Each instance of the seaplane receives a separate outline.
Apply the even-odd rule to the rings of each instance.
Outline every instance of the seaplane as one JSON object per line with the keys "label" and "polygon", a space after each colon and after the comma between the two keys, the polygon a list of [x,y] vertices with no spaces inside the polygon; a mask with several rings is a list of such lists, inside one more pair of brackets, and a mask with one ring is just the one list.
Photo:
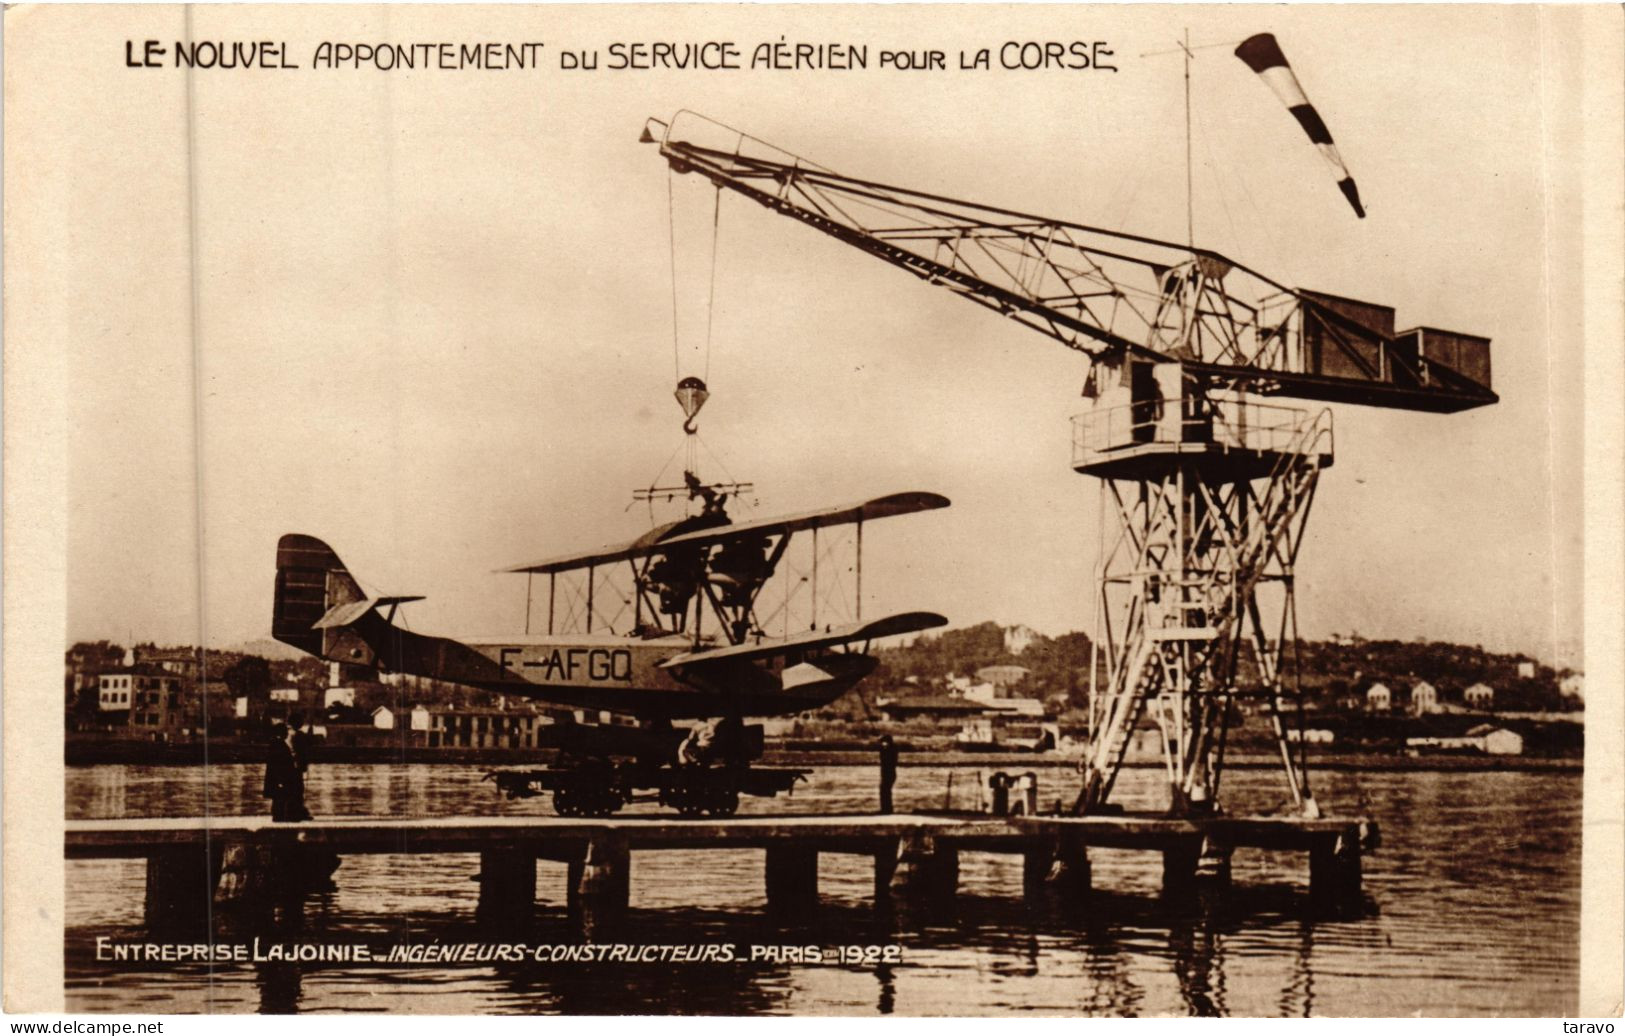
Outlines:
{"label": "seaplane", "polygon": [[[557,763],[539,770],[492,772],[499,789],[515,799],[551,791],[555,810],[565,816],[606,816],[638,798],[653,798],[687,816],[734,814],[741,794],[768,797],[790,790],[806,771],[751,766],[763,754],[763,727],[745,720],[803,713],[837,700],[877,667],[872,642],[945,625],[944,616],[920,610],[837,623],[817,621],[819,562],[824,559],[825,592],[856,577],[856,605],[841,615],[861,615],[862,529],[868,522],[947,507],[947,498],[927,492],[905,492],[772,518],[735,521],[727,514],[728,493],[748,483],[704,484],[689,470],[683,487],[652,487],[646,494],[680,489],[703,509],[618,544],[502,569],[526,576],[526,633],[519,635],[456,638],[416,632],[396,623],[397,610],[422,596],[369,596],[329,546],[314,536],[288,533],[277,542],[273,637],[325,660],[454,683],[542,703],[558,718],[546,730],[546,743],[559,750]],[[529,632],[536,577],[547,580],[546,631]],[[811,579],[785,563],[795,540],[810,540]],[[831,540],[856,546],[856,564],[829,565]],[[813,604],[811,621],[789,622],[789,603],[798,597]],[[578,722],[577,713],[609,716],[609,723]],[[769,609],[763,591],[772,584],[779,606]]]}

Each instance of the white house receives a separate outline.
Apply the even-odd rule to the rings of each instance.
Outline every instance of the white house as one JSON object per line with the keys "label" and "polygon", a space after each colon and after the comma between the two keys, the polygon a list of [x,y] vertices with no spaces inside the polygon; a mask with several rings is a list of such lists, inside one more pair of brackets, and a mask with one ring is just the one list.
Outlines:
{"label": "white house", "polygon": [[323,696],[323,707],[328,708],[338,704],[347,707],[354,707],[355,701],[355,687],[332,686],[325,689]]}
{"label": "white house", "polygon": [[1425,715],[1438,712],[1438,698],[1436,688],[1426,681],[1419,681],[1411,688],[1411,709],[1414,715]]}
{"label": "white house", "polygon": [[1366,692],[1367,707],[1369,711],[1382,712],[1390,711],[1392,704],[1392,694],[1389,688],[1380,683],[1375,683]]}
{"label": "white house", "polygon": [[786,715],[788,716],[768,717],[758,720],[762,727],[764,737],[774,738],[792,735],[801,721],[799,715]]}
{"label": "white house", "polygon": [[1310,744],[1332,744],[1335,740],[1335,734],[1330,730],[1315,728],[1309,728],[1301,731],[1294,726],[1286,730],[1286,738],[1288,742],[1296,743],[1301,741]]}
{"label": "white house", "polygon": [[993,703],[998,697],[998,689],[993,683],[983,682],[970,685],[962,690],[963,697],[968,700],[986,703]]}
{"label": "white house", "polygon": [[1535,677],[1535,663],[1532,661],[1522,661],[1518,663],[1518,677],[1525,679],[1531,679]]}
{"label": "white house", "polygon": [[1028,668],[1016,665],[989,665],[976,670],[976,679],[989,683],[1000,689],[1008,688],[1020,683],[1031,672]]}
{"label": "white house", "polygon": [[1407,738],[1406,745],[1412,749],[1428,748],[1450,750],[1475,749],[1486,754],[1495,755],[1521,755],[1523,750],[1523,738],[1515,732],[1489,724],[1480,724],[1467,731],[1465,736],[1453,737],[1423,737]]}
{"label": "white house", "polygon": [[532,748],[537,746],[537,728],[544,723],[544,718],[534,708],[424,706],[419,704],[412,712],[412,729],[426,731],[428,747],[496,748]]}
{"label": "white house", "polygon": [[297,704],[300,698],[300,693],[298,687],[286,687],[269,690],[269,701]]}
{"label": "white house", "polygon": [[1523,738],[1516,732],[1486,724],[1482,724],[1468,731],[1468,736],[1476,738],[1486,754],[1499,755],[1522,755],[1524,745]]}
{"label": "white house", "polygon": [[1494,688],[1479,681],[1466,689],[1463,694],[1463,700],[1468,706],[1481,709],[1488,709],[1493,706],[1494,694]]}
{"label": "white house", "polygon": [[1584,699],[1584,676],[1580,673],[1572,673],[1559,680],[1559,688],[1562,695],[1567,698]]}
{"label": "white house", "polygon": [[131,706],[134,677],[133,673],[127,669],[99,674],[98,679],[98,707],[100,711],[111,711],[128,710]]}
{"label": "white house", "polygon": [[378,729],[385,730],[395,729],[395,714],[388,706],[379,706],[372,711],[373,726]]}
{"label": "white house", "polygon": [[98,678],[98,711],[130,711],[129,724],[133,727],[165,728],[178,727],[188,718],[181,701],[181,678],[155,666],[140,665],[101,674]]}

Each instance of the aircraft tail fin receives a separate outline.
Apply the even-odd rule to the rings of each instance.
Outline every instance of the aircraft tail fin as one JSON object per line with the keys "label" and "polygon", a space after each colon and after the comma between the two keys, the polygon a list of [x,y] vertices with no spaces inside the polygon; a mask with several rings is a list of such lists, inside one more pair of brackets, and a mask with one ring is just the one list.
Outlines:
{"label": "aircraft tail fin", "polygon": [[340,625],[321,622],[336,607],[367,601],[367,597],[336,554],[325,542],[305,534],[286,534],[278,542],[272,637],[282,642],[328,660],[370,666],[375,660],[372,650],[354,632]]}

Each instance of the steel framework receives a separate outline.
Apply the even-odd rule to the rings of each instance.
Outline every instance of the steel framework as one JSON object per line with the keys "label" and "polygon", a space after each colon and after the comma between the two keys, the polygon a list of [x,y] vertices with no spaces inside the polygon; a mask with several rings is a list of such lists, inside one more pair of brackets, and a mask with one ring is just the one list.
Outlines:
{"label": "steel framework", "polygon": [[1091,671],[1104,677],[1091,687],[1089,748],[1076,812],[1088,812],[1104,804],[1142,716],[1153,718],[1167,771],[1170,807],[1176,811],[1201,810],[1216,801],[1227,734],[1239,698],[1252,697],[1266,703],[1294,805],[1313,812],[1305,767],[1287,736],[1287,702],[1297,702],[1299,688],[1287,684],[1285,649],[1296,640],[1294,567],[1320,473],[1333,462],[1331,411],[1310,412],[1249,402],[1188,397],[1165,402],[1166,417],[1139,405],[1094,409],[1074,420],[1074,469],[1101,479],[1102,512],[1115,518],[1099,558],[1094,649],[1101,657]]}
{"label": "steel framework", "polygon": [[1295,566],[1318,478],[1333,459],[1331,414],[1260,403],[1260,396],[1448,413],[1491,404],[1489,339],[1423,327],[1396,333],[1391,308],[1287,286],[1214,252],[844,176],[691,112],[679,112],[669,123],[650,119],[643,133],[678,174],[692,173],[986,307],[1088,356],[1090,410],[1074,421],[1073,468],[1101,480],[1102,512],[1114,516],[1099,565],[1089,719],[1090,736],[1077,812],[1104,808],[1137,727],[1148,714],[1160,739],[1174,812],[1214,808],[1232,715],[1245,698],[1267,708],[1292,800],[1303,812],[1316,813],[1301,749],[1288,735],[1288,711],[1302,699],[1286,662],[1297,641]]}

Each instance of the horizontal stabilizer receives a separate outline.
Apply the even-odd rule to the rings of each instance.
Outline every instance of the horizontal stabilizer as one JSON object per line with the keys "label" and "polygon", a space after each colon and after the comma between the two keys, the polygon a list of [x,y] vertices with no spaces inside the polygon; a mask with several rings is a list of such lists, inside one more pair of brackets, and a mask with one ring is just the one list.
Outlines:
{"label": "horizontal stabilizer", "polygon": [[794,651],[803,651],[909,633],[946,625],[947,619],[939,614],[928,612],[906,612],[871,621],[823,630],[814,630],[784,639],[762,641],[680,654],[660,664],[663,670],[728,659],[747,661],[784,655]]}
{"label": "horizontal stabilizer", "polygon": [[371,598],[339,604],[330,609],[314,624],[313,629],[337,628],[350,625],[374,609],[425,599],[422,595],[401,595]]}

